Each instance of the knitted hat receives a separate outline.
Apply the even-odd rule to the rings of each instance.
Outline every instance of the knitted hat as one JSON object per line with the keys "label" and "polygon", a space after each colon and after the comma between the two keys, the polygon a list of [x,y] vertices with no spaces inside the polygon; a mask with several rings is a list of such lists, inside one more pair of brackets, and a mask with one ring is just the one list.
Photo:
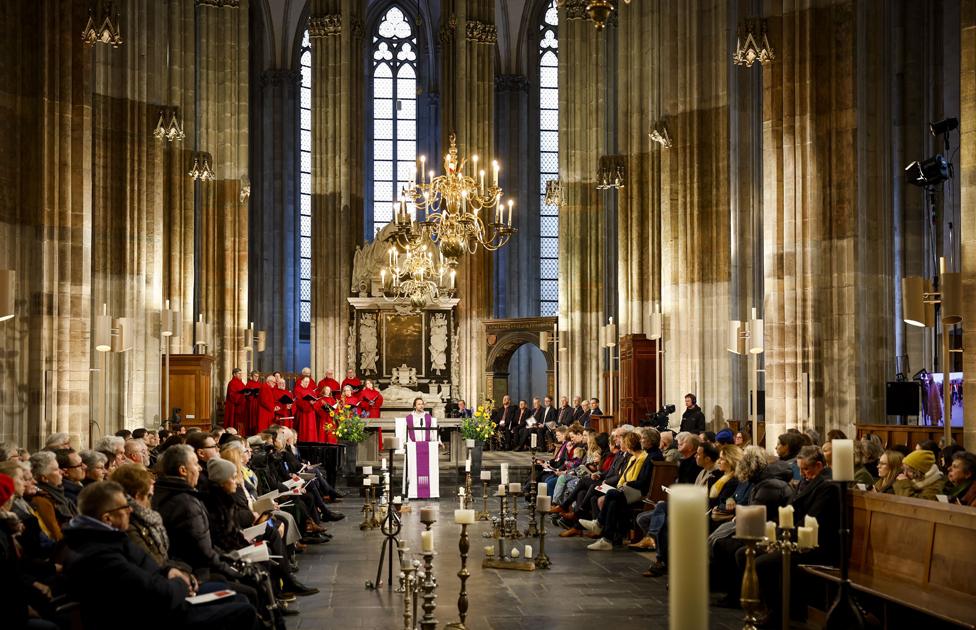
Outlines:
{"label": "knitted hat", "polygon": [[730,429],[726,428],[718,432],[715,439],[718,444],[732,444],[734,441],[734,434]]}
{"label": "knitted hat", "polygon": [[222,483],[231,479],[237,471],[237,468],[233,462],[220,458],[215,458],[208,461],[207,468],[208,476],[211,481],[218,483]]}
{"label": "knitted hat", "polygon": [[14,483],[12,477],[5,474],[0,474],[0,505],[4,504],[14,495]]}
{"label": "knitted hat", "polygon": [[929,449],[922,449],[913,451],[903,459],[903,465],[907,466],[919,472],[924,473],[931,469],[935,462],[934,454]]}

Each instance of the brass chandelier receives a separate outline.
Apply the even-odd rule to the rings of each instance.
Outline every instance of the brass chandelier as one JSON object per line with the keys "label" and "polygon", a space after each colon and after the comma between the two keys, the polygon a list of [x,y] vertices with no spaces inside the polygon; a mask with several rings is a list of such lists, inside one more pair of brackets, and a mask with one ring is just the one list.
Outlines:
{"label": "brass chandelier", "polygon": [[[758,60],[762,66],[775,60],[775,54],[768,40],[766,20],[746,20],[738,26],[736,50],[733,55],[733,64],[750,68]],[[756,33],[758,21],[758,38]]]}
{"label": "brass chandelier", "polygon": [[499,164],[493,160],[491,185],[486,185],[486,172],[478,167],[478,155],[470,157],[471,167],[466,171],[469,159],[459,159],[455,134],[450,135],[450,148],[444,159],[444,174],[435,176],[433,171],[425,172],[426,158],[421,155],[419,168],[420,183],[413,182],[403,193],[401,211],[396,214],[395,220],[398,231],[414,219],[406,214],[406,203],[412,203],[416,211],[424,211],[424,219],[417,222],[419,231],[435,243],[450,269],[456,267],[459,258],[467,253],[475,253],[480,246],[491,252],[503,247],[518,230],[512,226],[513,200],[508,200],[507,211],[501,201],[502,191],[498,184]]}
{"label": "brass chandelier", "polygon": [[387,266],[380,270],[382,296],[390,301],[407,302],[415,309],[420,309],[445,297],[452,296],[455,288],[456,270],[449,267],[444,257],[439,252],[435,261],[433,247],[422,237],[404,246],[402,256],[399,245],[392,238],[388,253]]}
{"label": "brass chandelier", "polygon": [[[603,31],[610,18],[611,15],[616,8],[616,3],[611,0],[588,0],[585,5],[585,12],[594,23],[596,30]],[[559,0],[559,6],[565,5],[566,0]],[[624,3],[629,5],[632,0],[623,0]]]}

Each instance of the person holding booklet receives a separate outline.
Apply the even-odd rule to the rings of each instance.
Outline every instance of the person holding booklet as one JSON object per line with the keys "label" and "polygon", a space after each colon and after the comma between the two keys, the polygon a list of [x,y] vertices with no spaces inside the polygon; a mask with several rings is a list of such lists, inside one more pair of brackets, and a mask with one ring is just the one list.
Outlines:
{"label": "person holding booklet", "polygon": [[317,386],[311,375],[310,370],[306,367],[301,377],[296,383],[294,388],[296,412],[295,423],[298,434],[298,440],[302,442],[322,442],[322,436],[319,429],[320,424],[317,420],[317,415],[313,405],[319,400],[316,394]]}

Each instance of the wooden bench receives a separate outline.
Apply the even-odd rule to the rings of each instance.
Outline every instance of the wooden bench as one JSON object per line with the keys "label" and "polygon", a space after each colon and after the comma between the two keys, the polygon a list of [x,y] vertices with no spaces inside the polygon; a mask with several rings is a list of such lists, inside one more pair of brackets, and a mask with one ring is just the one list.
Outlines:
{"label": "wooden bench", "polygon": [[[678,463],[663,461],[654,461],[650,486],[648,492],[644,498],[653,502],[666,501],[667,494],[661,486],[669,487],[677,480],[678,470]],[[636,517],[642,512],[653,509],[654,505],[643,500],[630,506],[632,520],[636,521]],[[631,528],[629,537],[632,541],[639,538],[635,522]]]}
{"label": "wooden bench", "polygon": [[[944,428],[940,426],[929,426],[874,424],[857,424],[856,429],[858,439],[868,434],[877,435],[886,449],[898,445],[907,445],[910,449],[914,449],[915,445],[926,440],[932,440],[938,443],[944,436]],[[951,434],[957,444],[963,444],[963,431],[962,427],[951,428]]]}
{"label": "wooden bench", "polygon": [[[886,628],[901,628],[898,610],[910,609],[945,623],[976,629],[976,509],[911,498],[852,490],[850,498],[853,508],[852,548],[850,562],[850,580],[862,605],[877,601],[880,605],[880,617]],[[803,566],[807,572],[831,582],[839,582],[839,571],[820,567]]]}

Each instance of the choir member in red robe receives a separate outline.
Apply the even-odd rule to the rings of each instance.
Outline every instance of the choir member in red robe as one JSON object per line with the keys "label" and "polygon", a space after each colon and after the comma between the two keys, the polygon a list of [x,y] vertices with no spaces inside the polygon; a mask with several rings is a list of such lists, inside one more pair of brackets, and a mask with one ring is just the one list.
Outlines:
{"label": "choir member in red robe", "polygon": [[278,401],[279,396],[277,388],[277,381],[273,375],[268,375],[264,383],[261,384],[258,397],[258,405],[257,426],[254,428],[256,433],[266,430],[274,423],[276,413],[280,408]]}
{"label": "choir member in red robe", "polygon": [[340,383],[334,378],[334,370],[327,370],[325,378],[319,381],[317,387],[319,395],[323,395],[326,387],[330,389],[332,394],[334,395],[341,391]]}
{"label": "choir member in red robe", "polygon": [[244,397],[242,391],[245,387],[242,371],[238,368],[233,368],[232,377],[228,384],[225,400],[224,422],[223,425],[226,428],[242,428],[245,420],[244,401]]}
{"label": "choir member in red robe", "polygon": [[242,417],[238,424],[238,433],[244,436],[249,436],[257,433],[258,409],[258,397],[257,393],[249,393],[252,391],[258,392],[262,384],[258,371],[252,371],[249,379],[244,386],[249,392],[244,398],[240,410]]}
{"label": "choir member in red robe", "polygon": [[[364,388],[360,393],[360,408],[366,413],[368,418],[380,419],[380,413],[383,402],[383,397],[371,379],[366,379]],[[378,440],[380,452],[383,452],[383,439],[382,428],[378,426]]]}
{"label": "choir member in red robe", "polygon": [[276,413],[275,421],[282,426],[293,428],[293,423],[295,415],[294,407],[294,403],[284,403],[279,399],[286,396],[294,401],[294,394],[287,389],[285,380],[279,371],[273,372],[276,382],[276,394],[280,408]]}
{"label": "choir member in red robe", "polygon": [[316,382],[311,378],[310,371],[307,367],[294,387],[296,415],[295,420],[299,442],[321,442],[321,437],[319,429],[320,424],[313,406],[314,401],[305,400],[306,396],[316,396]]}
{"label": "choir member in red robe", "polygon": [[363,387],[361,380],[356,375],[355,370],[349,369],[346,374],[346,377],[341,384],[341,387],[344,392],[346,386],[350,386],[354,394],[358,395]]}
{"label": "choir member in red robe", "polygon": [[334,396],[330,387],[326,385],[321,396],[315,405],[316,414],[319,421],[319,434],[321,437],[321,441],[330,444],[337,444],[337,439],[334,433],[337,425],[331,414],[338,408],[339,402]]}
{"label": "choir member in red robe", "polygon": [[354,413],[359,413],[361,408],[361,397],[354,390],[351,385],[343,385],[341,400],[341,403],[346,406],[351,407]]}

